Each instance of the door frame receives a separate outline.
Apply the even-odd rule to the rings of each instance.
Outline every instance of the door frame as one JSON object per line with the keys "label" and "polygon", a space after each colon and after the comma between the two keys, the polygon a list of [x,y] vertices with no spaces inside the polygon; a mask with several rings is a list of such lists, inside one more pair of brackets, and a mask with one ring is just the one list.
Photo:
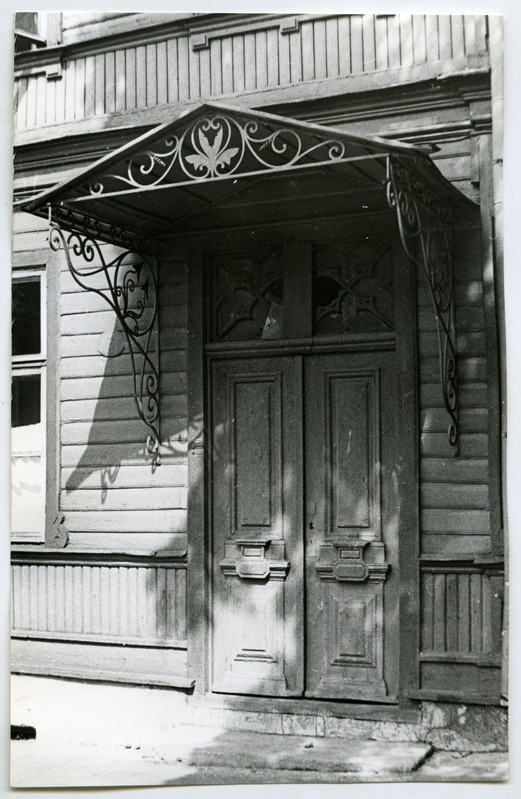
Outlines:
{"label": "door frame", "polygon": [[[184,257],[187,267],[188,337],[187,343],[188,473],[187,530],[188,535],[187,584],[194,583],[198,589],[187,593],[188,674],[195,682],[194,696],[201,697],[210,694],[210,635],[212,587],[211,582],[211,533],[209,521],[209,459],[206,423],[208,416],[208,377],[205,344],[206,305],[204,275],[204,252],[216,249],[239,249],[249,243],[308,240],[310,223],[279,224],[266,229],[213,231],[176,237],[175,246],[179,257]],[[409,697],[418,688],[420,639],[419,566],[420,543],[419,474],[420,451],[416,276],[415,267],[403,250],[393,217],[379,220],[379,232],[392,234],[395,282],[399,280],[399,290],[395,290],[395,329],[398,396],[401,404],[397,422],[397,450],[400,542],[398,556],[400,585],[399,616],[400,622],[398,711],[414,708],[418,703]],[[348,219],[319,219],[313,226],[316,235],[345,237]],[[374,220],[365,219],[356,223],[356,235],[371,237],[375,228]],[[239,697],[253,708],[257,697]],[[303,705],[317,706],[317,700],[298,699]],[[388,715],[390,705],[381,705]],[[280,699],[272,702],[288,702]]]}

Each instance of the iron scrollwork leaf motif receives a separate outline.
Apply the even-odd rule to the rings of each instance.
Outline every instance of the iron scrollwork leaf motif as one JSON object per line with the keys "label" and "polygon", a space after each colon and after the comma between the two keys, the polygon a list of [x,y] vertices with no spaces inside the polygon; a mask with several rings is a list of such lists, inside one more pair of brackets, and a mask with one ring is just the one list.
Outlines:
{"label": "iron scrollwork leaf motif", "polygon": [[386,187],[389,206],[396,211],[401,241],[407,256],[422,269],[427,279],[437,326],[441,383],[444,405],[449,415],[448,440],[455,454],[459,454],[459,413],[457,359],[455,336],[455,317],[453,287],[453,272],[450,233],[451,208],[449,204],[416,175],[413,169],[390,157],[387,161],[387,172]]}
{"label": "iron scrollwork leaf motif", "polygon": [[113,309],[126,340],[132,367],[134,398],[138,416],[147,426],[150,432],[146,441],[146,452],[151,458],[154,467],[160,463],[159,447],[160,443],[159,430],[160,417],[157,330],[157,309],[158,301],[157,280],[151,263],[142,255],[134,251],[124,250],[107,263],[99,243],[90,235],[74,231],[65,233],[58,224],[51,222],[49,245],[54,250],[63,249],[70,274],[82,289],[96,293]]}
{"label": "iron scrollwork leaf motif", "polygon": [[323,163],[338,162],[346,157],[346,148],[343,142],[335,139],[323,140],[309,133],[305,134],[290,128],[273,129],[262,121],[250,120],[245,121],[221,114],[213,114],[196,121],[179,135],[172,134],[167,136],[157,145],[157,149],[145,149],[130,156],[120,170],[96,177],[87,187],[87,194],[98,195],[130,189],[154,188],[165,184],[181,184],[193,181],[210,180],[235,175],[254,174],[258,172],[304,166],[318,161]]}
{"label": "iron scrollwork leaf motif", "polygon": [[390,330],[394,329],[393,267],[389,244],[377,245],[362,244],[350,248],[338,246],[323,247],[315,253],[314,282],[314,329],[316,335],[332,333]]}

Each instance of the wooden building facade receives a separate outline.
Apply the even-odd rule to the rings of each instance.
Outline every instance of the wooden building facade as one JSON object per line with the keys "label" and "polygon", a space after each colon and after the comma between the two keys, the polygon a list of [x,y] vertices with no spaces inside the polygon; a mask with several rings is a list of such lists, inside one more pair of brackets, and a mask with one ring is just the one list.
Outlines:
{"label": "wooden building facade", "polygon": [[504,579],[501,222],[501,27],[498,19],[474,16],[368,15],[64,14],[23,21],[15,67],[15,146],[13,424],[12,666],[17,673],[156,686],[183,692],[188,707],[246,712],[260,720],[278,713],[316,718],[376,718],[414,722],[426,701],[498,708],[505,694]]}

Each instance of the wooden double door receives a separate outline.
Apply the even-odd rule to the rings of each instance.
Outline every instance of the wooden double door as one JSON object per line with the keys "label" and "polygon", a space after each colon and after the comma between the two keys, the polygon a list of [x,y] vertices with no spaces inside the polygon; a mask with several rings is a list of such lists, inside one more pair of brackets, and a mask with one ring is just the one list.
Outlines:
{"label": "wooden double door", "polygon": [[396,701],[398,685],[399,617],[398,528],[399,506],[396,455],[397,405],[395,348],[366,348],[287,355],[282,348],[243,357],[238,353],[210,360],[212,586],[210,616],[211,642],[211,689],[216,692],[285,697],[313,697],[388,702]]}

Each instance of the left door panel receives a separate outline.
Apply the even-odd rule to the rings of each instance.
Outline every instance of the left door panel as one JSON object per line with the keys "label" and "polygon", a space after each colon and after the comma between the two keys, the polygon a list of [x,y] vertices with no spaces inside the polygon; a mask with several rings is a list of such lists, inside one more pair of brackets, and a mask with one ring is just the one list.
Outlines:
{"label": "left door panel", "polygon": [[303,689],[303,609],[302,494],[301,443],[302,427],[300,358],[277,357],[214,361],[211,371],[213,583],[210,617],[213,640],[212,691],[278,696],[301,696]]}

